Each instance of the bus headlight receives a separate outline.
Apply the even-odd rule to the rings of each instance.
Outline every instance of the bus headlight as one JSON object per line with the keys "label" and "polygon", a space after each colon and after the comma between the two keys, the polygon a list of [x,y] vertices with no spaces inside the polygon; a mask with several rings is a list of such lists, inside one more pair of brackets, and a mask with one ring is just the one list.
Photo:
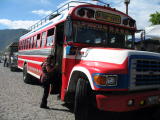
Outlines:
{"label": "bus headlight", "polygon": [[107,80],[107,86],[116,86],[117,84],[117,77],[118,79],[117,75],[108,75]]}
{"label": "bus headlight", "polygon": [[117,79],[118,79],[117,75],[94,75],[93,77],[95,84],[103,86],[116,86],[117,84]]}

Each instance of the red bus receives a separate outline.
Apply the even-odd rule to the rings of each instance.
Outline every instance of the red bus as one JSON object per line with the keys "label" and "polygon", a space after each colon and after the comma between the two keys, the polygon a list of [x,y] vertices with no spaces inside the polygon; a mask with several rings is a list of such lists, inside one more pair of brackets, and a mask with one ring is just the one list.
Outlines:
{"label": "red bus", "polygon": [[53,54],[55,57],[55,61],[59,63],[59,69],[56,70],[55,81],[56,86],[60,88],[61,92],[61,98],[64,102],[73,103],[75,104],[75,120],[81,120],[87,118],[87,114],[90,104],[97,106],[100,110],[120,112],[129,111],[145,108],[150,108],[151,111],[156,110],[160,102],[160,78],[159,74],[160,68],[160,59],[159,54],[143,51],[138,51],[134,50],[134,43],[135,39],[134,35],[136,31],[136,21],[128,15],[108,6],[101,6],[87,3],[75,6],[70,5],[73,2],[69,2],[56,11],[37,23],[31,27],[31,31],[20,38],[19,43],[18,67],[23,70],[23,78],[24,82],[30,82],[35,77],[39,79],[42,71],[40,65],[45,60],[48,55]]}

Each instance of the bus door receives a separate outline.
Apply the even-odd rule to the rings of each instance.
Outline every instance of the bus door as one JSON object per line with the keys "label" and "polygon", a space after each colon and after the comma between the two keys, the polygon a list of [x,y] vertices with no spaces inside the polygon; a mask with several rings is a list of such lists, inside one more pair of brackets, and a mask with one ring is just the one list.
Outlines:
{"label": "bus door", "polygon": [[55,31],[55,38],[54,43],[53,54],[55,57],[55,63],[59,62],[58,63],[59,66],[57,70],[56,68],[54,72],[55,76],[54,74],[54,79],[55,83],[52,85],[55,87],[52,87],[52,90],[55,94],[56,90],[59,94],[60,92],[62,80],[62,75],[61,71],[62,67],[63,49],[63,44],[64,38],[63,33],[64,25],[62,24],[58,25],[57,24]]}

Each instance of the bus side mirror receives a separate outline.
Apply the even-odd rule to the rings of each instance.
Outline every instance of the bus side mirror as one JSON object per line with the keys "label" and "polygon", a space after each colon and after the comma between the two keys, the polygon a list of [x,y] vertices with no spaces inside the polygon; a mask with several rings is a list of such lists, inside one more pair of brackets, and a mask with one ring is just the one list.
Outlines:
{"label": "bus side mirror", "polygon": [[66,53],[68,55],[76,55],[77,49],[77,47],[73,46],[67,46],[66,50],[67,48]]}
{"label": "bus side mirror", "polygon": [[[71,37],[72,34],[72,21],[70,21],[70,27],[69,27],[69,21],[66,21],[64,22],[64,36],[68,36],[69,33],[69,37]],[[69,28],[71,28],[69,29]]]}

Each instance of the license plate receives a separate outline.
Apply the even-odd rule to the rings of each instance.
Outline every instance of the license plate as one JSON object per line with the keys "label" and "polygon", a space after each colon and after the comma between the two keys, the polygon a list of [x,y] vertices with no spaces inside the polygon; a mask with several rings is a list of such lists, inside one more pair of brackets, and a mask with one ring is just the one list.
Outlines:
{"label": "license plate", "polygon": [[159,103],[158,98],[158,96],[151,96],[153,97],[148,97],[148,105],[155,104]]}

